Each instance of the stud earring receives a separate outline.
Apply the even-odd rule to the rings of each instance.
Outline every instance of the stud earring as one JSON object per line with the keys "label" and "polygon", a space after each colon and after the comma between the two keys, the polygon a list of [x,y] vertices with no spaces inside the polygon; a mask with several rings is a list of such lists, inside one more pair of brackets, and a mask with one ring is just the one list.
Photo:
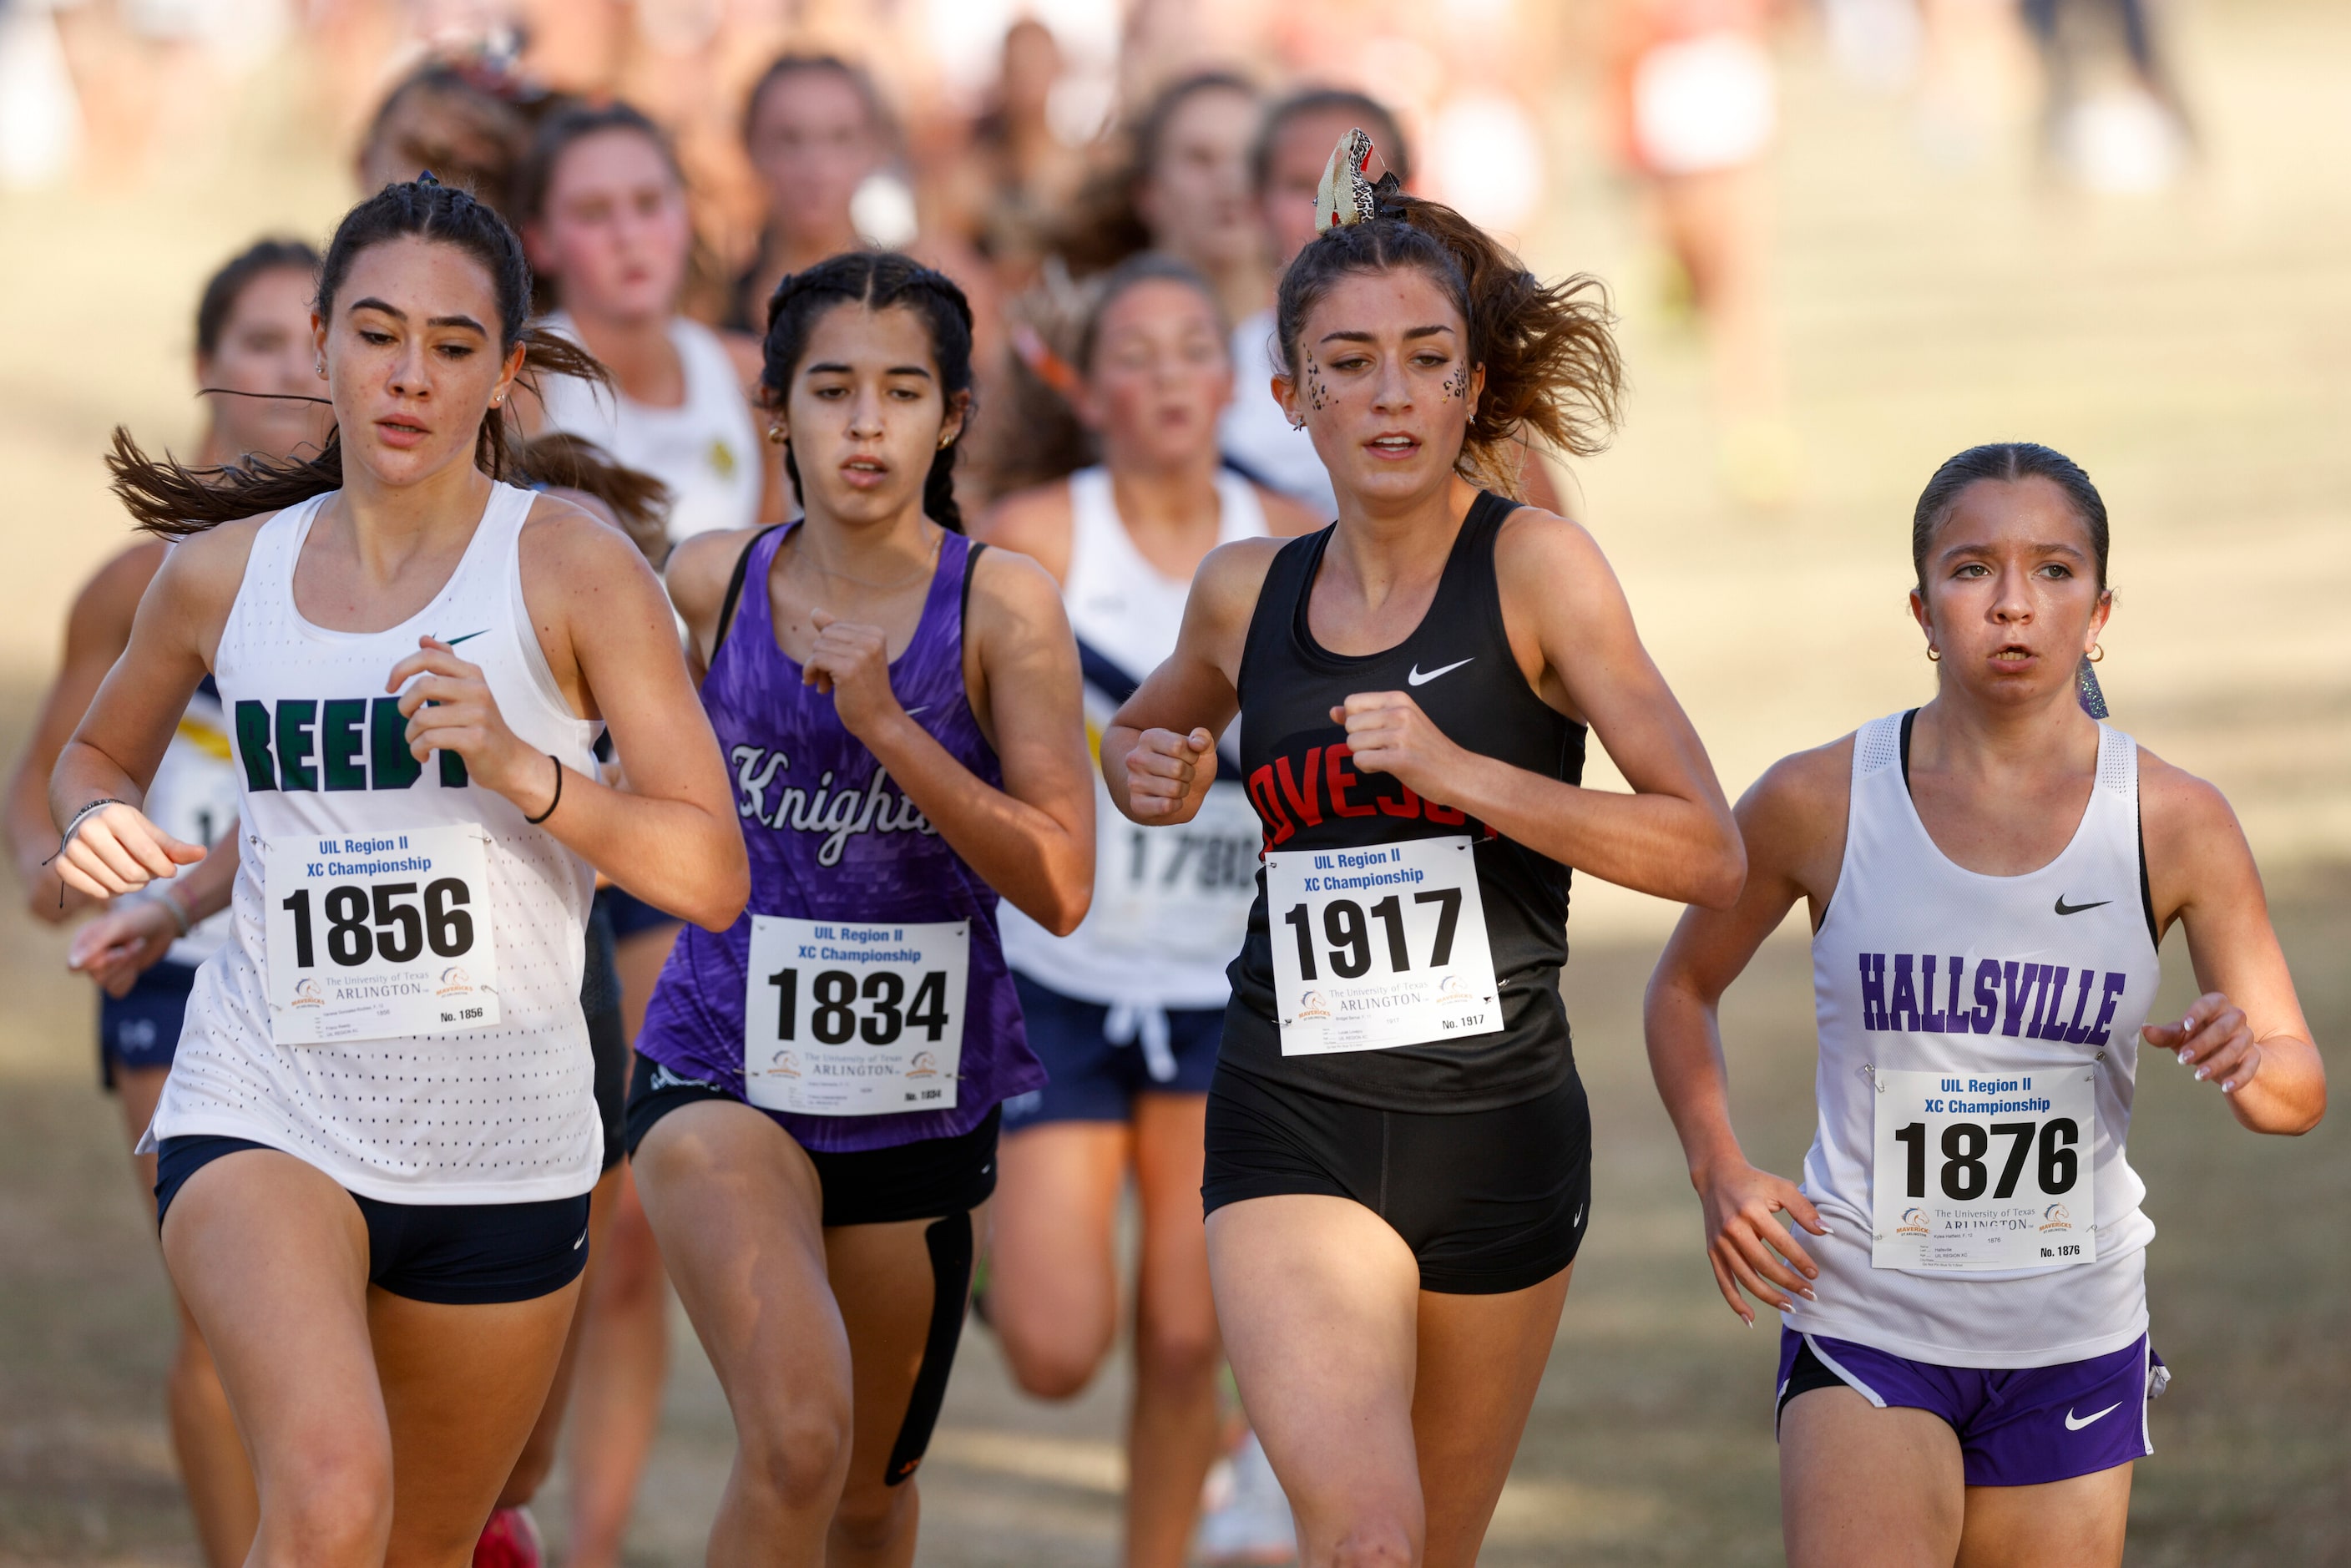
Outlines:
{"label": "stud earring", "polygon": [[946,450],[952,444],[955,438],[952,434],[943,433],[938,441],[936,449],[942,451]]}
{"label": "stud earring", "polygon": [[770,425],[766,432],[767,440],[773,444],[782,445],[786,443],[787,437],[783,428],[778,425]]}
{"label": "stud earring", "polygon": [[315,369],[318,376],[321,379],[326,379],[328,372],[323,359],[319,359],[317,362]]}

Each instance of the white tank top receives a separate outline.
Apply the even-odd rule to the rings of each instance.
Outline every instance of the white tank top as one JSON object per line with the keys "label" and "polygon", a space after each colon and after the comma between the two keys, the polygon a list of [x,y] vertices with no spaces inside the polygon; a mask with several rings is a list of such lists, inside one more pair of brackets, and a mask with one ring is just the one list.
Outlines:
{"label": "white tank top", "polygon": [[[1866,725],[1855,737],[1847,836],[1840,878],[1813,945],[1819,1051],[1817,1135],[1805,1162],[1804,1187],[1834,1237],[1801,1236],[1820,1268],[1815,1303],[1795,1299],[1788,1325],[1938,1364],[1996,1368],[2043,1366],[2096,1356],[2127,1346],[2147,1330],[2143,1253],[2155,1228],[2139,1207],[2145,1187],[2126,1157],[2139,1035],[2160,977],[2142,889],[2136,742],[2103,725],[2096,779],[2080,824],[2064,851],[2040,871],[2007,877],[1973,873],[1947,859],[1923,827],[1906,783],[1899,714]],[[1911,1221],[1910,1194],[1973,1185],[1985,1196],[2014,1178],[2069,1183],[2077,1168],[2093,1178],[2095,1260],[2076,1264],[1960,1272],[1873,1266],[1874,1216],[1895,1215],[1895,1232]],[[1980,1135],[1928,1118],[1915,1161],[1879,1120],[1905,1122],[1903,1073],[1950,1075],[1923,1082],[1957,1090],[1940,1107],[1994,1134],[2036,1124],[2015,1136]],[[2042,1105],[2057,1084],[2071,1083],[2096,1129],[2081,1128],[2078,1152],[2052,1138]],[[2030,1260],[2053,1240],[2033,1225],[2018,1238]],[[1954,1177],[1946,1156],[1979,1159]],[[2051,1224],[2081,1223],[2058,1202]],[[1874,1182],[1887,1185],[1886,1202],[1873,1210]]]}
{"label": "white tank top", "polygon": [[[1260,831],[1233,758],[1219,752],[1219,778],[1195,820],[1179,827],[1141,828],[1117,812],[1097,774],[1097,883],[1089,915],[1071,936],[1057,938],[1008,904],[1001,910],[1003,948],[1012,968],[1054,991],[1113,1009],[1113,1038],[1123,1043],[1143,1030],[1145,1050],[1165,1040],[1163,1009],[1223,1008],[1230,992],[1224,969],[1239,949],[1254,894]],[[1064,595],[1081,655],[1089,742],[1098,757],[1102,730],[1116,709],[1175,648],[1191,583],[1165,576],[1141,555],[1118,515],[1109,474],[1098,465],[1071,475],[1071,544]],[[1263,508],[1250,483],[1228,469],[1218,474],[1219,545],[1267,534]]]}
{"label": "white tank top", "polygon": [[[288,509],[260,528],[214,663],[240,767],[241,863],[233,896],[233,940],[199,971],[174,1065],[151,1128],[153,1138],[210,1134],[251,1139],[300,1157],[358,1195],[409,1204],[515,1203],[578,1196],[598,1179],[601,1144],[590,1053],[580,998],[590,868],[500,795],[465,781],[461,758],[441,752],[419,767],[402,741],[402,720],[384,692],[389,671],[429,632],[482,668],[506,722],[525,743],[589,774],[598,724],[573,716],[549,673],[521,591],[518,542],[534,495],[500,484],[447,584],[417,615],[383,632],[338,632],[307,622],[293,603],[293,570],[323,497]],[[434,977],[457,988],[494,969],[495,1024],[311,1043],[278,1043],[288,1013],[270,962],[285,958],[292,916],[272,897],[332,841],[369,869],[346,878],[349,862],[325,859],[309,949],[314,974],[360,946],[465,952]],[[416,877],[385,887],[384,862],[399,875],[411,834],[480,844],[482,886],[438,897]]]}
{"label": "white tank top", "polygon": [[[143,810],[152,821],[177,838],[209,848],[234,825],[238,810],[237,772],[225,715],[213,682],[208,678],[188,705],[144,797]],[[188,935],[172,943],[164,961],[188,967],[198,965],[222,947],[228,938],[232,918],[224,911],[196,924]]]}
{"label": "white tank top", "polygon": [[[682,317],[671,319],[668,336],[680,359],[685,391],[684,401],[675,407],[654,407],[572,377],[549,377],[541,384],[547,430],[574,434],[595,442],[622,463],[660,478],[672,493],[667,531],[673,543],[707,530],[747,528],[758,523],[762,486],[761,448],[734,362],[721,340],[709,328]],[[550,330],[579,342],[578,329],[567,313],[556,312],[543,322]]]}

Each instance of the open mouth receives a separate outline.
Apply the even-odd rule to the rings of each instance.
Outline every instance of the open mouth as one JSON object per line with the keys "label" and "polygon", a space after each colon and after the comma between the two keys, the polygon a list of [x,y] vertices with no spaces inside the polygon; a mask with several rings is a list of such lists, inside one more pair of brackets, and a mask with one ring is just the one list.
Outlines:
{"label": "open mouth", "polygon": [[415,422],[395,417],[380,420],[374,423],[380,436],[386,444],[400,447],[411,446],[423,440],[428,434],[426,427]]}
{"label": "open mouth", "polygon": [[871,488],[885,481],[889,475],[888,465],[874,457],[857,456],[840,464],[839,472],[847,483],[857,488]]}
{"label": "open mouth", "polygon": [[2001,646],[1992,653],[1993,663],[2021,667],[2035,661],[2037,656],[2032,649],[2022,644],[2011,643]]}
{"label": "open mouth", "polygon": [[1377,437],[1366,444],[1367,449],[1381,458],[1393,461],[1409,457],[1420,449],[1421,444],[1417,439],[1405,435],[1390,434]]}

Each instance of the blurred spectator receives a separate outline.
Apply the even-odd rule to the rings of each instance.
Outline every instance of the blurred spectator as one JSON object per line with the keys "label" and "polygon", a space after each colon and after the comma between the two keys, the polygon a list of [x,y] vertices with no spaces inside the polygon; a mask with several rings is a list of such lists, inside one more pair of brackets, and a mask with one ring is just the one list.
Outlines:
{"label": "blurred spectator", "polygon": [[1643,181],[1654,226],[1677,267],[1706,331],[1713,368],[1724,478],[1735,497],[1758,508],[1780,508],[1793,501],[1802,460],[1786,413],[1779,340],[1770,305],[1768,159],[1778,126],[1776,71],[1764,40],[1772,0],[1617,0],[1610,82],[1612,116],[1619,153]]}
{"label": "blurred spectator", "polygon": [[517,183],[515,209],[535,273],[549,286],[555,308],[546,324],[590,350],[613,374],[611,392],[558,377],[538,386],[538,415],[527,397],[519,404],[528,423],[585,437],[666,486],[671,500],[667,528],[672,542],[710,529],[747,528],[783,513],[779,475],[767,465],[746,391],[758,384],[759,344],[742,333],[723,335],[677,314],[693,241],[684,180],[666,137],[637,110],[619,104],[560,110],[540,127]]}
{"label": "blurred spectator", "polygon": [[1229,71],[1211,69],[1179,78],[1161,90],[1121,140],[1118,158],[1086,180],[1057,236],[1055,249],[1077,277],[1101,272],[1144,248],[1165,251],[1189,264],[1210,281],[1229,319],[1253,315],[1270,301],[1273,272],[1251,200],[1249,153],[1259,119],[1259,92],[1247,78]]}
{"label": "blurred spectator", "polygon": [[442,183],[462,187],[503,214],[514,213],[514,179],[528,146],[536,112],[547,106],[547,94],[509,69],[485,57],[469,60],[435,57],[413,68],[391,88],[368,127],[354,159],[360,191],[370,194],[389,183],[412,180],[428,169]]}
{"label": "blurred spectator", "polygon": [[[766,303],[783,277],[832,255],[872,243],[895,246],[914,237],[912,202],[901,182],[893,206],[885,186],[870,183],[883,170],[893,148],[895,128],[868,74],[838,56],[789,53],[773,61],[751,89],[744,112],[743,139],[766,203],[766,219],[754,257],[733,288],[726,325],[753,331],[764,329]],[[867,196],[866,211],[858,210],[861,193]]]}
{"label": "blurred spectator", "polygon": [[[2047,150],[2071,176],[2090,190],[2116,193],[2151,193],[2172,183],[2192,146],[2192,124],[2161,45],[2156,14],[2147,0],[2022,0],[2022,16],[2041,55],[2045,75],[2043,132]],[[2126,79],[2100,89],[2094,78],[2101,60],[2113,60],[2125,67]]]}
{"label": "blurred spectator", "polygon": [[[1367,95],[1344,89],[1309,88],[1277,101],[1267,112],[1250,149],[1249,171],[1258,220],[1278,273],[1313,238],[1316,188],[1334,146],[1349,130],[1360,128],[1372,137],[1382,165],[1409,185],[1414,172],[1408,142],[1389,108]],[[1312,447],[1290,424],[1270,389],[1271,377],[1279,371],[1273,307],[1270,302],[1237,322],[1231,341],[1235,392],[1220,420],[1220,441],[1227,463],[1259,482],[1307,504],[1325,521],[1335,516],[1336,501],[1328,475]]]}
{"label": "blurred spectator", "polygon": [[1053,95],[1065,69],[1061,49],[1052,33],[1041,23],[1024,17],[1008,29],[1003,43],[1001,73],[992,99],[972,124],[966,190],[957,193],[969,213],[965,225],[995,269],[1000,287],[1011,292],[1032,283],[1051,233],[1083,173],[1083,158],[1063,140],[1053,120]]}

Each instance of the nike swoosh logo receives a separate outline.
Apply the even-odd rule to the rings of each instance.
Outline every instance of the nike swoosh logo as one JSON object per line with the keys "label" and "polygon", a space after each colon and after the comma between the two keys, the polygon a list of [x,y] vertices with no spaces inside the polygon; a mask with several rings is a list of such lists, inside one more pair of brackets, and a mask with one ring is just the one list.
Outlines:
{"label": "nike swoosh logo", "polygon": [[464,642],[486,633],[489,629],[485,628],[477,632],[453,638],[442,639],[445,644],[453,647]]}
{"label": "nike swoosh logo", "polygon": [[2069,1431],[2077,1431],[2095,1422],[2120,1406],[2118,1401],[2085,1418],[2076,1419],[2070,1407],[2065,1418],[2065,1426]]}
{"label": "nike swoosh logo", "polygon": [[1416,661],[1408,673],[1408,685],[1417,687],[1437,678],[1473,661],[1474,655],[1424,674],[1417,669]]}
{"label": "nike swoosh logo", "polygon": [[1571,1230],[1581,1225],[1583,1215],[1584,1209],[1583,1205],[1579,1205],[1579,1208],[1571,1222]]}
{"label": "nike swoosh logo", "polygon": [[928,705],[924,705],[904,710],[906,716],[914,716],[927,710]]}
{"label": "nike swoosh logo", "polygon": [[579,1239],[575,1242],[573,1250],[580,1249],[588,1239],[588,1232],[584,1230]]}
{"label": "nike swoosh logo", "polygon": [[2066,916],[2103,906],[2113,902],[2109,900],[2069,905],[2061,893],[2055,901],[2054,911],[2059,916]]}

